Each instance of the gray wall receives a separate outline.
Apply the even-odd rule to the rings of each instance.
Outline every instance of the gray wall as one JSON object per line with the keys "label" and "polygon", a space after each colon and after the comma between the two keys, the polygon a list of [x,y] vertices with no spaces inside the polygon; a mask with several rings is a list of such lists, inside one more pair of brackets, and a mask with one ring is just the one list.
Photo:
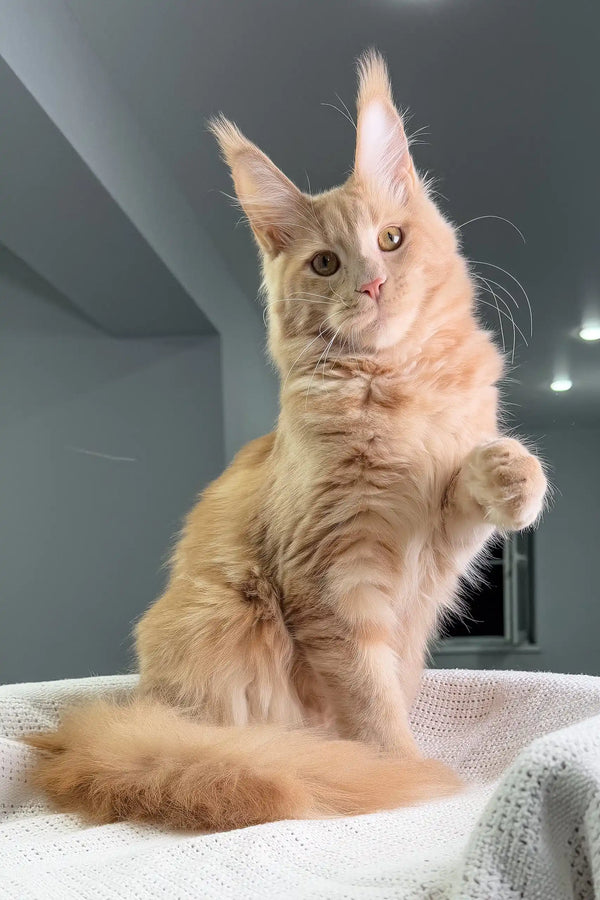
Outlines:
{"label": "gray wall", "polygon": [[553,469],[552,479],[556,487],[553,507],[544,520],[536,542],[537,630],[541,650],[538,667],[550,670],[600,674],[600,582],[598,578],[600,487],[598,468],[600,457],[600,426],[550,429],[537,437],[538,443]]}
{"label": "gray wall", "polygon": [[[165,575],[161,567],[173,535],[199,489],[216,476],[240,445],[272,428],[277,412],[277,383],[264,355],[264,328],[258,303],[239,289],[188,199],[137,121],[136,115],[97,59],[63,1],[0,4],[0,120],[10,122],[10,138],[0,159],[0,249],[0,267],[0,347],[7,396],[0,398],[2,504],[0,522],[0,680],[29,680],[121,670],[129,665],[130,625],[161,590]],[[194,119],[204,129],[202,114]]]}
{"label": "gray wall", "polygon": [[223,468],[224,454],[219,337],[119,339],[109,337],[85,321],[70,304],[6,250],[0,247],[0,353],[4,390],[0,397],[0,432],[2,436],[0,538],[0,681],[33,680],[123,671],[130,665],[129,640],[132,623],[161,590],[166,574],[162,567],[173,537],[198,491]]}
{"label": "gray wall", "polygon": [[435,659],[436,664],[446,667],[518,668],[600,675],[600,580],[598,574],[600,551],[598,520],[600,505],[600,480],[598,476],[598,463],[600,459],[600,427],[565,426],[551,428],[531,436],[551,470],[551,480],[555,490],[551,508],[546,514],[534,537],[536,625],[538,652],[438,654]]}
{"label": "gray wall", "polygon": [[[199,308],[221,339],[224,440],[228,458],[248,440],[271,429],[277,414],[277,384],[264,356],[264,327],[254,291],[242,293],[205,228],[211,217],[206,208],[196,211],[138,121],[136,115],[102,65],[63,1],[30,0],[0,6],[0,118],[11,122],[11,139],[0,159],[0,194],[5,202],[0,220],[0,240],[70,299],[109,327],[106,314],[114,302],[120,306],[118,334],[148,334],[144,312],[147,307],[164,333],[174,333],[197,317],[184,315],[185,300]],[[149,255],[165,283],[170,272],[171,292],[180,312],[165,324],[163,299],[167,291],[146,291],[143,277],[122,279],[122,268],[145,269],[136,263]],[[213,139],[205,132],[204,115],[190,112],[189,120],[210,142],[215,161],[219,155]],[[131,286],[114,298],[114,284]],[[98,251],[83,266],[91,247]],[[229,203],[221,196],[223,209]]]}

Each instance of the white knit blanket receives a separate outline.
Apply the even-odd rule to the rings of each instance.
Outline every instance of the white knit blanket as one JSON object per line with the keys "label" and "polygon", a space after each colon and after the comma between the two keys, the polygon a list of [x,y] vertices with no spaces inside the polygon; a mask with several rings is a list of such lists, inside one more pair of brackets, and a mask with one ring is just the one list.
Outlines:
{"label": "white knit blanket", "polygon": [[258,898],[391,898],[441,900],[555,900],[600,897],[600,678],[526,673],[441,670],[428,672],[412,719],[422,750],[455,766],[471,786],[454,799],[374,815],[325,821],[289,821],[207,836],[191,836],[125,824],[85,827],[75,817],[53,813],[28,785],[28,768],[33,754],[15,739],[27,731],[51,727],[64,704],[75,698],[131,689],[132,676],[0,687],[0,897],[18,900],[91,900],[159,898]]}

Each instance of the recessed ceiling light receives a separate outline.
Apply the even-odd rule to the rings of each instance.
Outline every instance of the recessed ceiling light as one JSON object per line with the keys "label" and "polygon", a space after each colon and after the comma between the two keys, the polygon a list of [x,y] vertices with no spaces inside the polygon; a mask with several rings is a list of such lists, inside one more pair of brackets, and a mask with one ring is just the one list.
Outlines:
{"label": "recessed ceiling light", "polygon": [[555,392],[566,392],[572,388],[572,381],[567,378],[560,378],[555,380],[550,384],[551,389]]}
{"label": "recessed ceiling light", "polygon": [[579,332],[579,337],[583,340],[587,342],[592,342],[600,340],[600,324],[583,325]]}

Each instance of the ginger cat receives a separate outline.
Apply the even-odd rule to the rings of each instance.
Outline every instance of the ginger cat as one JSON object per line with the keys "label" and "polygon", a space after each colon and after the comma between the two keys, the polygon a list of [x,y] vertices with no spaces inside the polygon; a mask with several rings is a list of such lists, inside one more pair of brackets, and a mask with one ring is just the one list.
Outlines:
{"label": "ginger cat", "polygon": [[193,829],[226,829],[283,818],[354,814],[416,802],[456,791],[459,779],[440,763],[422,758],[409,729],[408,713],[420,681],[427,643],[441,614],[454,604],[457,584],[496,529],[513,530],[530,526],[541,512],[547,483],[540,463],[519,443],[498,433],[496,383],[502,372],[501,356],[475,316],[475,286],[452,227],[441,215],[414,166],[382,57],[370,52],[359,61],[358,122],[354,172],[342,186],[313,197],[300,192],[233,124],[221,117],[211,123],[260,249],[264,276],[270,353],[281,375],[281,410],[276,431],[245,446],[191,512],[174,554],[168,588],[137,626],[140,686],[127,703],[101,701],[69,711],[56,733],[29,736],[28,742],[42,750],[34,777],[60,809],[77,811],[98,822],[137,819]]}

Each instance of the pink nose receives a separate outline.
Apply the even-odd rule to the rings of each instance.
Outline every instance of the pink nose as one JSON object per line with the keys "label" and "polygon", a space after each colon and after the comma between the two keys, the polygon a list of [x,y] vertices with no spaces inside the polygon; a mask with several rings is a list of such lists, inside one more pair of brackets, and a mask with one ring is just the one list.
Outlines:
{"label": "pink nose", "polygon": [[386,278],[382,277],[378,277],[373,280],[372,281],[361,286],[360,291],[362,293],[368,293],[373,300],[377,300],[379,298],[381,285],[385,284]]}

